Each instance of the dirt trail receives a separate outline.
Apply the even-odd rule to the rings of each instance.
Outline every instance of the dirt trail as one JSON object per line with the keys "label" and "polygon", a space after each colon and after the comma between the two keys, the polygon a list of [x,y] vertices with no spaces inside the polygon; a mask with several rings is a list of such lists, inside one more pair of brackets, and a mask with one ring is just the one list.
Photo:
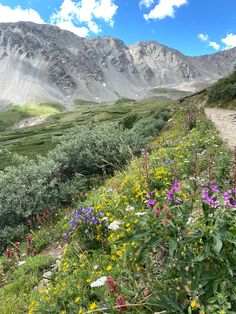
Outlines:
{"label": "dirt trail", "polygon": [[210,118],[215,125],[217,129],[220,133],[221,137],[228,145],[231,149],[235,149],[233,148],[236,147],[236,110],[230,110],[218,108],[205,108],[206,115]]}

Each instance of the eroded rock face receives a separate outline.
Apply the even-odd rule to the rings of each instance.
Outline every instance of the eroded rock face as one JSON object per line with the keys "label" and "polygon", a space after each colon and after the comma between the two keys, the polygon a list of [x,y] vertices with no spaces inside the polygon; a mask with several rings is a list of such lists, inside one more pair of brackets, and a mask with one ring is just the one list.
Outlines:
{"label": "eroded rock face", "polygon": [[143,96],[143,90],[158,86],[168,86],[175,87],[185,83],[195,86],[207,84],[232,71],[236,61],[236,48],[211,55],[193,58],[185,56],[176,50],[163,46],[156,42],[141,42],[131,46],[126,46],[122,41],[109,37],[100,37],[92,39],[81,38],[72,33],[50,25],[40,25],[28,22],[20,22],[16,23],[6,23],[0,24],[0,106],[2,107],[8,102],[20,104],[32,101],[59,101],[70,107],[74,98],[102,101],[110,101],[122,97],[137,98]]}

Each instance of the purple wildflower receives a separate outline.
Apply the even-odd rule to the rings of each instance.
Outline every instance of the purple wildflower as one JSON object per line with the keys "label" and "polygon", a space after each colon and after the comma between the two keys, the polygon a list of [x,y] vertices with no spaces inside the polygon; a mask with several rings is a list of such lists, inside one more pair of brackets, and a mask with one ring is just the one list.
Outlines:
{"label": "purple wildflower", "polygon": [[147,202],[147,206],[150,207],[154,207],[156,204],[156,200],[152,199],[151,199]]}

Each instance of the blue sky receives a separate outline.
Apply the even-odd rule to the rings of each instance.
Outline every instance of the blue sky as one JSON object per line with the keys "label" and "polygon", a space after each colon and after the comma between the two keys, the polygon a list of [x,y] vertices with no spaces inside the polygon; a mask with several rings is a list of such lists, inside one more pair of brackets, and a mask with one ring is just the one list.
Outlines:
{"label": "blue sky", "polygon": [[92,37],[96,36],[109,35],[122,39],[127,44],[131,44],[138,41],[149,40],[155,40],[170,47],[175,48],[188,55],[199,55],[211,53],[236,46],[236,0],[52,0],[48,1],[42,0],[0,0],[0,22],[13,22],[21,20],[27,20],[39,23],[49,23],[71,31],[81,36]]}

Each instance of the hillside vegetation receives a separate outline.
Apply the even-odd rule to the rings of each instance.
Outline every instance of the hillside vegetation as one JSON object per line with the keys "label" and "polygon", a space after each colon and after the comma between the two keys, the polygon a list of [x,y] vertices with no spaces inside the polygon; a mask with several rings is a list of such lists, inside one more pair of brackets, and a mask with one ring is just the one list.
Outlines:
{"label": "hillside vegetation", "polygon": [[[76,171],[86,173],[90,168],[89,162],[101,155],[106,146],[109,155],[116,157],[117,167],[113,168],[110,163],[105,163],[105,170],[115,175],[99,187],[80,198],[72,210],[57,211],[61,219],[50,228],[50,218],[36,219],[25,242],[19,245],[9,245],[8,250],[14,254],[7,258],[2,258],[2,277],[6,284],[0,291],[0,299],[3,313],[34,313],[84,313],[158,313],[227,314],[236,312],[236,241],[235,216],[236,196],[232,153],[224,146],[213,126],[205,117],[203,113],[193,108],[177,112],[166,130],[150,144],[140,157],[127,158],[130,162],[125,171],[120,168],[124,161],[125,154],[113,153],[112,142],[117,141],[121,134],[116,130],[107,129],[111,141],[107,143],[106,132],[102,141],[88,141],[91,134],[71,142],[66,136],[63,148],[72,153],[69,162],[70,168],[64,165],[64,174],[69,175],[74,167],[81,167],[76,158],[83,155],[79,148],[74,152],[78,144],[88,147],[86,163],[89,167],[80,168]],[[64,249],[64,255],[57,270],[53,270],[50,278],[37,292],[33,289],[40,280],[40,276],[50,265],[45,256],[40,260],[38,256],[32,256],[32,250],[28,250],[28,256],[21,255],[29,248],[40,248],[43,239],[48,239],[55,231],[63,233],[67,244]],[[138,122],[144,125],[152,125],[139,119],[128,131],[130,141],[132,130],[140,138]],[[97,163],[91,162],[98,165],[96,172],[100,174],[102,170]],[[96,133],[92,133],[95,138],[99,131],[99,127]],[[151,116],[144,118],[150,121]],[[33,228],[39,226],[39,231]],[[27,273],[32,275],[25,278]],[[8,276],[11,282],[7,283]]]}
{"label": "hillside vegetation", "polygon": [[10,127],[21,120],[27,118],[46,114],[38,111],[41,107],[18,107],[6,112],[1,112],[1,119],[4,130],[0,131],[0,170],[11,164],[15,164],[11,160],[14,153],[28,157],[32,159],[36,158],[38,154],[44,156],[57,145],[57,139],[71,130],[78,125],[96,124],[106,122],[118,122],[128,116],[136,115],[149,112],[154,109],[160,107],[167,107],[173,103],[169,100],[153,100],[135,101],[126,99],[118,102],[112,105],[102,105],[90,103],[78,100],[78,110],[70,112],[59,112],[55,114],[51,110],[59,110],[60,108],[50,105],[45,109],[47,114],[51,112],[44,124],[20,129],[11,129]]}
{"label": "hillside vegetation", "polygon": [[15,156],[14,161],[15,166],[10,166],[0,173],[0,244],[1,250],[9,242],[24,235],[30,226],[29,222],[34,216],[42,213],[47,210],[66,204],[69,205],[76,194],[89,188],[97,178],[101,179],[114,174],[114,171],[122,169],[129,160],[135,155],[139,155],[151,137],[156,136],[165,125],[170,116],[170,110],[166,108],[159,108],[145,114],[130,116],[127,124],[127,120],[123,120],[119,123],[113,123],[93,124],[85,126],[78,126],[74,128],[60,139],[60,143],[44,157],[40,156],[34,161],[25,157]]}
{"label": "hillside vegetation", "polygon": [[221,79],[215,84],[211,87],[209,88],[208,93],[208,101],[209,105],[214,106],[232,109],[236,109],[236,68],[233,73],[230,75],[226,77]]}

